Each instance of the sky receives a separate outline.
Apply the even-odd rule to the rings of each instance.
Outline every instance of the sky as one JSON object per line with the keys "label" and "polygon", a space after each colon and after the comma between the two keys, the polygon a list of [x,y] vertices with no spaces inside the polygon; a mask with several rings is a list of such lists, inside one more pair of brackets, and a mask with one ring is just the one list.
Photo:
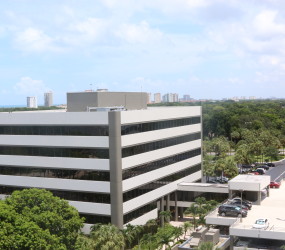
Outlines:
{"label": "sky", "polygon": [[44,92],[53,91],[55,104],[66,104],[66,92],[73,92],[91,89],[106,88],[110,91],[136,91],[168,93],[188,94],[195,99],[219,99],[237,96],[252,96],[265,98],[272,97],[285,98],[285,0],[279,0],[69,0],[50,0],[46,1],[30,0],[1,0],[0,5],[0,105],[25,105],[27,96],[37,96],[39,105],[43,103]]}

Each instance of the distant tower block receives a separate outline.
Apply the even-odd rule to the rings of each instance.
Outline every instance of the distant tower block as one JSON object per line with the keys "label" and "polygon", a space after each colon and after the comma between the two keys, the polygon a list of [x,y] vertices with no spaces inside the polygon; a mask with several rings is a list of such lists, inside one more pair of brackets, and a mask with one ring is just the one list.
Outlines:
{"label": "distant tower block", "polygon": [[44,106],[48,107],[53,106],[53,93],[51,92],[47,92],[45,93],[44,94]]}
{"label": "distant tower block", "polygon": [[37,102],[37,98],[35,97],[27,97],[27,107],[30,108],[38,108]]}

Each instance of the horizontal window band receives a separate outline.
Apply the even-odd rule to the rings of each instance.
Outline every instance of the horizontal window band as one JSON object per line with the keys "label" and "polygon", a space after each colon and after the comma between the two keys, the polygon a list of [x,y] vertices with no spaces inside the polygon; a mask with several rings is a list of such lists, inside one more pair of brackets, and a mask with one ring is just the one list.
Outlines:
{"label": "horizontal window band", "polygon": [[106,171],[81,170],[80,169],[76,170],[63,169],[45,168],[26,167],[12,166],[0,166],[0,175],[24,176],[31,177],[55,178],[66,179],[86,180],[99,181],[110,181],[110,173]]}
{"label": "horizontal window band", "polygon": [[153,122],[141,123],[135,124],[123,125],[121,129],[121,135],[126,135],[144,132],[157,130],[169,128],[184,126],[190,125],[197,124],[201,123],[201,119],[200,116],[196,116],[198,117],[191,117],[176,119],[168,120]]}
{"label": "horizontal window band", "polygon": [[95,148],[69,148],[49,147],[45,147],[15,146],[0,146],[0,155],[11,155],[34,156],[57,157],[81,158],[89,158],[108,159],[109,157],[109,149]]}
{"label": "horizontal window band", "polygon": [[196,156],[201,155],[201,148],[199,148],[179,154],[175,155],[155,161],[151,162],[138,166],[129,169],[123,170],[122,176],[123,180],[124,180],[152,171],[156,170],[161,168],[187,159],[192,158]]}
{"label": "horizontal window band", "polygon": [[123,202],[125,202],[134,198],[136,198],[142,195],[152,191],[163,186],[187,176],[201,170],[201,164],[197,164],[188,168],[170,175],[169,176],[158,179],[145,185],[140,186],[131,190],[127,191],[123,194]]}
{"label": "horizontal window band", "polygon": [[[110,204],[110,194],[96,193],[81,192],[71,191],[60,191],[56,190],[46,189],[46,190],[50,191],[53,195],[66,200],[75,201],[89,202]],[[8,186],[0,186],[0,194],[9,195],[11,195],[14,191],[19,190],[28,189],[28,187],[22,188],[24,187]]]}
{"label": "horizontal window band", "polygon": [[175,137],[170,138],[152,142],[128,147],[122,149],[122,158],[127,157],[151,151],[176,145],[192,141],[201,139],[201,132],[196,132],[198,133],[193,133],[181,136]]}
{"label": "horizontal window band", "polygon": [[143,206],[126,214],[123,216],[124,224],[126,224],[131,221],[151,211],[157,208],[157,201],[150,203]]}
{"label": "horizontal window band", "polygon": [[52,126],[54,125],[46,126],[37,126],[33,125],[29,126],[22,126],[11,125],[7,126],[0,126],[0,135],[42,135],[65,136],[108,136],[109,134],[109,130],[108,126]]}

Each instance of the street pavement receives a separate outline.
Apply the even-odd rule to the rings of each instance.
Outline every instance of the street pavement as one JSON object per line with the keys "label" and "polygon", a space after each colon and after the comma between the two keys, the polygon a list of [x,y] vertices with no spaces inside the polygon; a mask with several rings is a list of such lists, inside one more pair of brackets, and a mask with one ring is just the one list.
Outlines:
{"label": "street pavement", "polygon": [[275,165],[275,167],[270,167],[270,169],[264,174],[266,175],[270,175],[271,177],[271,181],[278,181],[278,182],[282,180],[284,177],[285,179],[285,160],[282,160],[282,161],[274,163]]}

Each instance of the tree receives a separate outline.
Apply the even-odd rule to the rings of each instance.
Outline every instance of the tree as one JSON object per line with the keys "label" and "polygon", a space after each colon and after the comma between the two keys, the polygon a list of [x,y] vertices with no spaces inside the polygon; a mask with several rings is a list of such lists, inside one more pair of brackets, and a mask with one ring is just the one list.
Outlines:
{"label": "tree", "polygon": [[94,241],[89,237],[85,235],[81,234],[77,237],[76,245],[75,243],[75,249],[78,250],[89,250],[94,249]]}
{"label": "tree", "polygon": [[196,249],[201,250],[213,250],[214,248],[214,244],[211,242],[202,242],[201,245]]}
{"label": "tree", "polygon": [[224,172],[224,174],[230,178],[232,178],[236,176],[237,174],[238,176],[238,168],[236,162],[235,162],[233,157],[229,157],[225,159],[226,166]]}
{"label": "tree", "polygon": [[[34,188],[30,189],[25,189],[21,191],[14,191],[11,196],[7,198],[4,202],[7,205],[21,218],[28,223],[33,223],[33,229],[40,228],[45,234],[47,238],[50,235],[53,239],[53,243],[57,239],[59,244],[68,249],[74,249],[75,243],[80,229],[83,225],[83,219],[80,218],[78,212],[74,207],[70,206],[68,202],[52,195],[52,193],[43,189],[36,189]],[[20,228],[20,225],[15,225]]]}
{"label": "tree", "polygon": [[185,210],[185,214],[191,214],[193,219],[193,223],[194,229],[197,227],[197,223],[196,216],[198,215],[199,211],[199,210],[198,206],[194,203],[192,203],[190,207]]}
{"label": "tree", "polygon": [[107,224],[109,225],[98,225],[94,227],[91,227],[91,231],[90,236],[92,240],[93,238],[94,244],[94,249],[97,250],[121,250],[125,245],[123,234],[117,227],[111,224]]}
{"label": "tree", "polygon": [[176,235],[175,234],[175,227],[169,224],[167,224],[163,227],[158,229],[158,231],[156,235],[157,242],[159,246],[163,247],[165,244],[166,248],[167,249],[171,249],[170,243],[175,241],[174,240]]}
{"label": "tree", "polygon": [[187,230],[188,232],[189,228],[190,230],[193,225],[189,222],[187,221],[185,222],[184,222],[182,226],[183,228],[184,234],[184,238],[186,238]]}
{"label": "tree", "polygon": [[236,151],[235,158],[236,162],[242,164],[251,164],[254,160],[254,158],[250,149],[249,145],[245,144],[241,144]]}
{"label": "tree", "polygon": [[166,220],[164,221],[169,222],[172,215],[170,211],[168,210],[166,211],[161,211],[159,214],[160,218],[162,218],[162,220]]}

